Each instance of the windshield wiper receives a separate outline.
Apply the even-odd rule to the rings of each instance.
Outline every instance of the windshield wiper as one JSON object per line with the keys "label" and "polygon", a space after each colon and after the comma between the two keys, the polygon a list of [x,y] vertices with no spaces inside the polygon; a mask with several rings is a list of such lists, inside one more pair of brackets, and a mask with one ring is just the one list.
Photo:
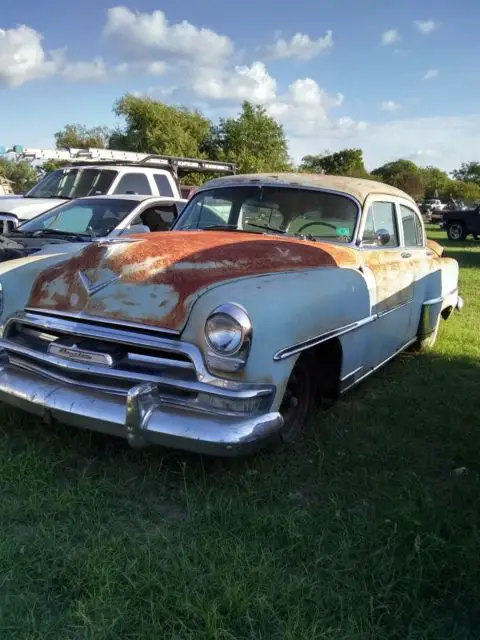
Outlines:
{"label": "windshield wiper", "polygon": [[60,236],[71,238],[77,241],[85,242],[92,238],[91,234],[87,233],[80,233],[50,229],[41,229],[30,233],[35,237],[41,237],[50,235],[57,236],[62,237]]}
{"label": "windshield wiper", "polygon": [[287,233],[285,230],[268,226],[269,225],[261,225],[249,222],[246,222],[247,225],[250,226],[268,231],[270,231],[274,233],[282,234],[283,235]]}

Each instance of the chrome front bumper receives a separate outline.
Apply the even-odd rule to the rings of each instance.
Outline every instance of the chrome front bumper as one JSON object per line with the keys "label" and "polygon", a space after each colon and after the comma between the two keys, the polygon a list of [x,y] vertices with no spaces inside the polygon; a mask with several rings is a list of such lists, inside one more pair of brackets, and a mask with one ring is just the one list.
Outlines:
{"label": "chrome front bumper", "polygon": [[0,401],[38,416],[47,422],[56,422],[126,438],[132,447],[138,448],[154,444],[208,454],[230,456],[247,454],[259,449],[276,437],[283,424],[282,416],[277,412],[237,416],[204,413],[190,409],[170,406],[162,402],[157,385],[146,383],[132,387],[126,396],[113,394],[62,383],[31,371],[18,369],[9,364],[7,355],[3,352],[0,368]]}

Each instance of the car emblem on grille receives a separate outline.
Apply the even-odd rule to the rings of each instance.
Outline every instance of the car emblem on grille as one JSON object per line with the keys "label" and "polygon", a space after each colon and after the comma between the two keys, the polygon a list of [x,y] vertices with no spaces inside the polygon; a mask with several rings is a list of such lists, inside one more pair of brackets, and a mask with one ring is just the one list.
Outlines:
{"label": "car emblem on grille", "polygon": [[106,287],[119,279],[119,276],[115,275],[111,276],[111,277],[93,284],[85,272],[79,271],[78,275],[89,296],[93,295]]}
{"label": "car emblem on grille", "polygon": [[48,347],[48,353],[52,355],[74,361],[111,367],[113,364],[113,359],[110,354],[99,352],[81,349],[75,344],[67,346],[53,342]]}

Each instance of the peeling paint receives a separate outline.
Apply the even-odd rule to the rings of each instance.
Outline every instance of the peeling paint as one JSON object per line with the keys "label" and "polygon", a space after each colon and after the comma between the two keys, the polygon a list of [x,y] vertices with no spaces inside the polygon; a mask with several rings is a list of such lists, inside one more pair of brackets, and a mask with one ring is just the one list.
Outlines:
{"label": "peeling paint", "polygon": [[[289,237],[268,236],[234,232],[198,231],[175,231],[132,236],[137,241],[129,244],[107,245],[92,243],[81,253],[60,264],[46,270],[39,275],[32,289],[28,306],[48,310],[75,312],[82,312],[88,315],[139,322],[168,329],[181,330],[193,303],[206,288],[224,282],[244,277],[329,266],[354,267],[359,265],[358,253],[350,248],[324,243],[306,241]],[[83,273],[94,286],[113,276],[120,278],[98,292],[89,295],[79,276],[79,272]]]}

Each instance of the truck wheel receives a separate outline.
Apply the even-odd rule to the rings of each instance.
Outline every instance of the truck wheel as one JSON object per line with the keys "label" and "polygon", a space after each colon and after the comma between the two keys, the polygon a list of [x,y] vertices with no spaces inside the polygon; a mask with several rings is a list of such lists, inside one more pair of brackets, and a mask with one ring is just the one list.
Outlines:
{"label": "truck wheel", "polygon": [[464,224],[461,222],[453,222],[448,225],[447,230],[447,235],[450,240],[457,241],[461,241],[466,238],[467,234]]}
{"label": "truck wheel", "polygon": [[282,415],[284,419],[284,425],[279,433],[280,441],[278,444],[288,444],[294,441],[300,433],[311,414],[313,406],[315,384],[308,356],[305,354],[298,359],[291,373],[279,411]]}

